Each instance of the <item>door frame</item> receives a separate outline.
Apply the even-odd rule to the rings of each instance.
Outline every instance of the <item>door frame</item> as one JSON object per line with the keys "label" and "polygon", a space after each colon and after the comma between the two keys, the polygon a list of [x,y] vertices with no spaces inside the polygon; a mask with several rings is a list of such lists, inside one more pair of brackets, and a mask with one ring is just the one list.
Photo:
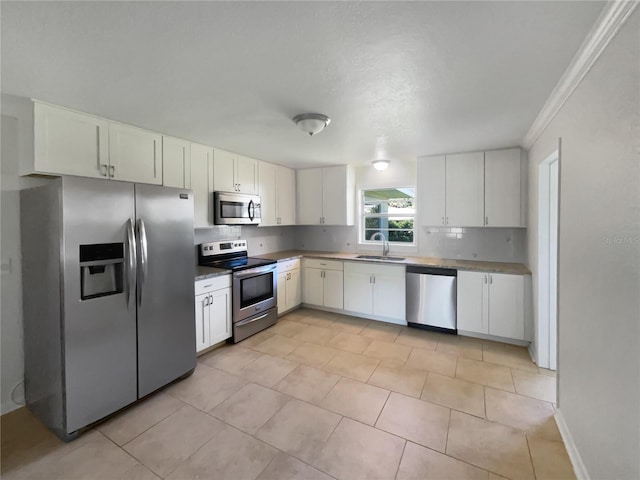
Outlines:
{"label": "door frame", "polygon": [[[558,330],[558,273],[559,229],[560,175],[560,147],[538,165],[538,232],[537,245],[538,249],[537,304],[537,354],[538,366],[549,369],[557,370],[559,328]],[[550,238],[553,234],[555,238],[555,250]]]}

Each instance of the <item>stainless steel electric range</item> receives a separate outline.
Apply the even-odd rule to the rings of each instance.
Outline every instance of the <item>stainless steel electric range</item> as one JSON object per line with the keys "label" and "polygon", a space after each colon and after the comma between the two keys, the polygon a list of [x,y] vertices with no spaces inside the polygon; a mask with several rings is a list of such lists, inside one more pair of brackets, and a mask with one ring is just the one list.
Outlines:
{"label": "stainless steel electric range", "polygon": [[232,273],[233,333],[232,342],[236,343],[276,323],[277,319],[277,261],[255,258],[247,256],[247,240],[230,240],[229,241],[202,243],[198,249],[198,265],[230,270]]}

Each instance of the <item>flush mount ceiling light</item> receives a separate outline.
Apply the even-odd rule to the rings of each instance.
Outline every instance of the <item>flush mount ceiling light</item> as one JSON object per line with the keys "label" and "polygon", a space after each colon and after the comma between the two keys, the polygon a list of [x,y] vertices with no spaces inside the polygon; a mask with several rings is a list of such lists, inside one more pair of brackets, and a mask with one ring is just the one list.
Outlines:
{"label": "flush mount ceiling light", "polygon": [[325,115],[316,113],[307,113],[298,115],[293,118],[294,123],[303,131],[311,136],[320,133],[331,121],[329,117]]}
{"label": "flush mount ceiling light", "polygon": [[374,168],[380,171],[384,170],[389,166],[390,162],[389,160],[385,160],[379,159],[381,160],[376,160],[372,162]]}

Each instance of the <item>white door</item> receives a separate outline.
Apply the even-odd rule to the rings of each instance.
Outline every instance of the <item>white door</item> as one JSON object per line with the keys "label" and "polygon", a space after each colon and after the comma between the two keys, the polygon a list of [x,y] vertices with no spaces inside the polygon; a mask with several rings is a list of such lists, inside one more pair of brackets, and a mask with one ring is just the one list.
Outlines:
{"label": "white door", "polygon": [[344,310],[366,314],[372,314],[373,310],[373,277],[370,272],[352,271],[349,268],[350,263],[346,263],[344,275]]}
{"label": "white door", "polygon": [[522,224],[520,216],[521,210],[521,152],[519,148],[485,152],[485,226],[494,227],[518,227]]}
{"label": "white door", "polygon": [[524,304],[523,300],[524,290],[524,277],[520,275],[512,275],[491,273],[489,276],[489,334],[512,339],[524,340]]}
{"label": "white door", "polygon": [[553,370],[557,370],[557,334],[558,330],[557,319],[557,272],[558,260],[557,256],[558,250],[558,203],[559,183],[558,160],[556,160],[549,165],[549,256],[549,369]]}
{"label": "white door", "polygon": [[191,144],[191,187],[194,197],[194,228],[213,226],[213,195],[211,186],[213,182],[213,149],[203,145]]}
{"label": "white door", "polygon": [[234,172],[237,155],[233,153],[215,148],[214,151],[213,191],[233,192],[237,191]]}
{"label": "white door", "polygon": [[240,155],[238,155],[236,161],[236,168],[235,172],[237,187],[239,192],[253,195],[258,193],[257,175],[258,167],[258,161],[255,159]]}
{"label": "white door", "polygon": [[382,316],[394,319],[406,324],[406,282],[404,272],[402,276],[396,275],[385,275],[375,274],[373,281],[373,314]]}
{"label": "white door", "polygon": [[139,183],[162,184],[162,139],[161,135],[119,123],[110,122],[109,129],[109,141],[110,175],[112,179]]}
{"label": "white door", "polygon": [[212,292],[210,295],[211,300],[210,311],[210,337],[209,341],[211,345],[224,341],[232,336],[232,297],[231,288],[225,288]]}
{"label": "white door", "polygon": [[324,303],[324,279],[322,275],[323,270],[312,268],[303,268],[303,302],[309,304],[322,306]]}
{"label": "white door", "polygon": [[287,284],[288,272],[277,273],[277,300],[278,314],[280,314],[287,310],[288,310],[289,306],[287,304],[287,296],[286,292],[287,288]]}
{"label": "white door", "polygon": [[42,173],[49,173],[75,175],[84,177],[107,178],[109,162],[109,122],[99,118],[39,103],[34,103],[34,149],[35,171]]}
{"label": "white door", "polygon": [[445,155],[440,156],[424,157],[418,159],[418,178],[417,182],[418,188],[418,197],[420,217],[420,221],[422,225],[431,226],[436,226],[445,225],[445,219],[446,215],[445,206]]}
{"label": "white door", "polygon": [[196,335],[196,351],[198,352],[210,346],[211,345],[210,340],[210,302],[211,300],[210,293],[195,296],[195,313]]}
{"label": "white door", "polygon": [[280,221],[276,222],[280,225],[295,225],[296,221],[295,208],[295,170],[277,165],[277,177],[276,181],[277,189],[277,216]]}
{"label": "white door", "polygon": [[191,188],[190,155],[190,142],[171,137],[162,136],[163,154],[163,185],[166,186],[181,188]]}
{"label": "white door", "polygon": [[286,304],[288,308],[293,308],[298,306],[301,302],[301,286],[300,269],[295,269],[290,271],[289,272],[289,279],[287,280],[286,297]]}
{"label": "white door", "polygon": [[488,321],[488,274],[483,272],[476,272],[458,271],[457,284],[457,329],[462,331],[489,334]]}
{"label": "white door", "polygon": [[277,219],[277,195],[276,178],[277,166],[264,162],[260,162],[258,166],[258,177],[259,191],[261,206],[261,221],[260,226],[273,226],[278,224]]}
{"label": "white door", "polygon": [[446,224],[450,226],[484,226],[484,152],[478,152],[470,153],[450,155],[446,155]]}
{"label": "white door", "polygon": [[324,306],[337,309],[343,309],[344,306],[343,301],[343,271],[324,270]]}
{"label": "white door", "polygon": [[558,231],[558,182],[559,152],[555,151],[540,164],[538,168],[538,293],[538,320],[535,341],[539,366],[555,370],[557,366],[557,266]]}
{"label": "white door", "polygon": [[298,207],[297,212],[299,225],[313,225],[321,223],[322,211],[322,168],[309,169],[297,170],[297,191]]}
{"label": "white door", "polygon": [[338,166],[336,167],[322,168],[322,196],[323,224],[332,225],[347,225],[347,166]]}

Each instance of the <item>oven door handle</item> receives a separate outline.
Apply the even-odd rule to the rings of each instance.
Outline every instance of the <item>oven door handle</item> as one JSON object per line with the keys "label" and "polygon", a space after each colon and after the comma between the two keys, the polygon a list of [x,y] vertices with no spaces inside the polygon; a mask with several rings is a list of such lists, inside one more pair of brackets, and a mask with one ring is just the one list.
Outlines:
{"label": "oven door handle", "polygon": [[254,322],[262,319],[270,315],[271,313],[272,312],[268,312],[258,317],[249,319],[243,320],[234,324],[237,327],[243,326]]}
{"label": "oven door handle", "polygon": [[255,209],[253,200],[250,200],[248,206],[248,214],[250,221],[253,221],[254,219],[255,213]]}
{"label": "oven door handle", "polygon": [[277,265],[269,265],[261,267],[257,267],[233,273],[234,278],[239,279],[247,278],[261,274],[268,273],[274,271],[277,267]]}

